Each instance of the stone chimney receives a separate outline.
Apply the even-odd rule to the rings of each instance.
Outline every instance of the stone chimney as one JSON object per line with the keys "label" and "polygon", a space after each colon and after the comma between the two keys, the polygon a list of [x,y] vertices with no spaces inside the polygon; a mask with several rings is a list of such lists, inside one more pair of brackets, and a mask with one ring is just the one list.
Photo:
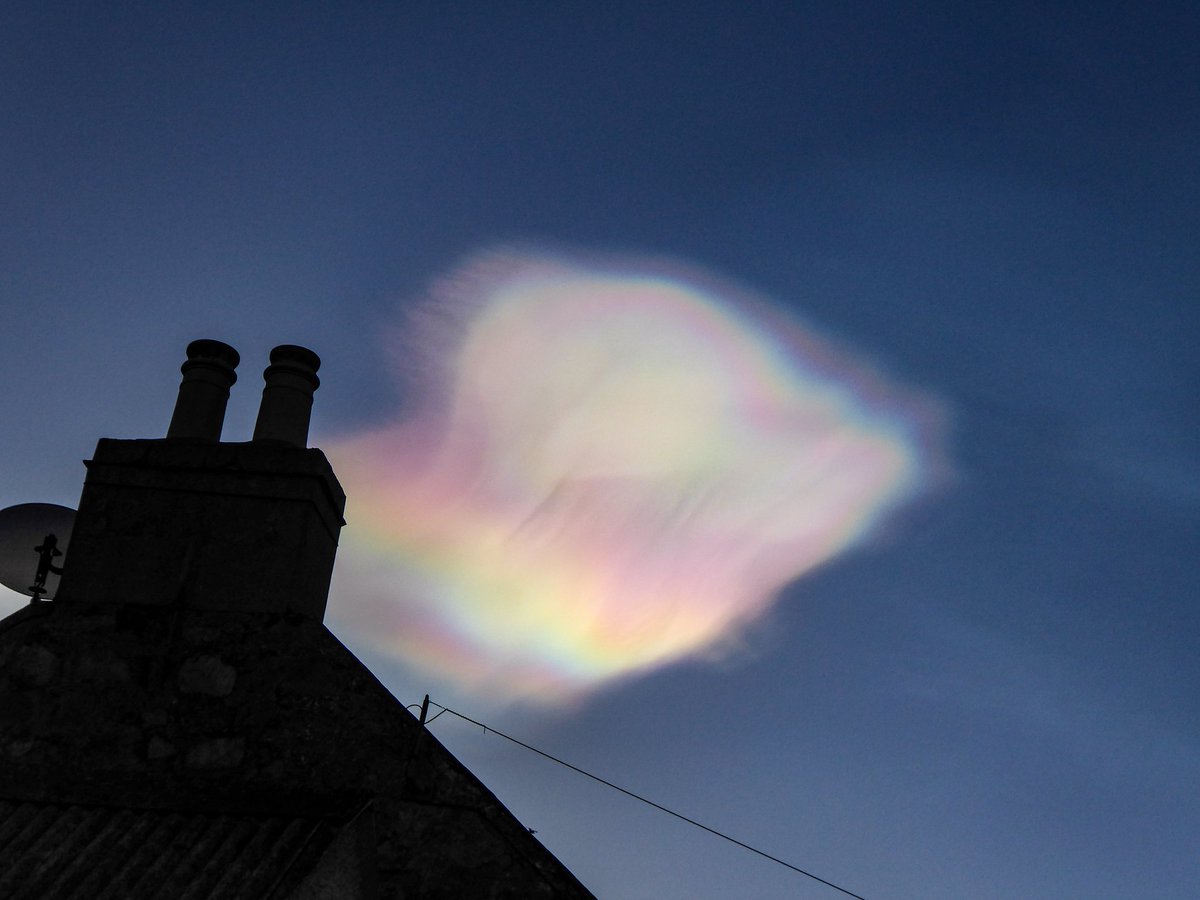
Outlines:
{"label": "stone chimney", "polygon": [[308,349],[287,345],[272,350],[253,442],[221,442],[225,408],[239,359],[235,349],[218,341],[201,340],[189,344],[178,397],[166,438],[150,440],[100,440],[90,461],[72,537],[71,552],[55,602],[142,604],[252,612],[293,612],[319,621],[323,618],[345,501],[344,494],[323,452],[305,448],[319,357]]}

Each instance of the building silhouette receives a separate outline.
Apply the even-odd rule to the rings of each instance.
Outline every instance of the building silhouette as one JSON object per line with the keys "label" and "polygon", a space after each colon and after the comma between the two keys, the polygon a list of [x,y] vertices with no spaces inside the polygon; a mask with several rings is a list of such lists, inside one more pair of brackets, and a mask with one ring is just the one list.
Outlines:
{"label": "building silhouette", "polygon": [[593,896],[373,676],[322,624],[345,498],[326,457],[305,445],[319,359],[304,348],[283,346],[272,351],[253,441],[221,442],[225,406],[239,358],[231,346],[196,340],[188,348],[179,395],[166,439],[100,440],[87,473],[60,585],[53,600],[36,602],[0,622],[0,896],[8,900],[72,898],[270,898],[492,898],[587,898]]}

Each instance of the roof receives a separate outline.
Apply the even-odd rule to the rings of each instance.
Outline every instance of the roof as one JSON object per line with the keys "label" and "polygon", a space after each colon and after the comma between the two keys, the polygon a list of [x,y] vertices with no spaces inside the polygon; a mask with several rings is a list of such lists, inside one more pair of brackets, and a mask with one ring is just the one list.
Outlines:
{"label": "roof", "polygon": [[[378,877],[378,895],[447,900],[468,897],[514,900],[589,898],[593,896],[484,785],[444,748],[325,626],[304,615],[56,601],[31,605],[0,623],[0,796],[5,802],[104,810],[114,822],[120,810],[188,810],[195,827],[225,816],[223,828],[252,829],[295,819],[345,824],[304,883],[351,870]],[[0,896],[62,900],[105,895],[68,887],[8,894],[7,884],[24,885],[24,874],[14,878],[8,867],[22,864],[0,826]],[[162,893],[119,892],[118,897],[271,897],[271,893],[225,894],[172,893],[165,886]],[[51,872],[90,846],[71,832],[71,847],[46,864]],[[158,841],[170,842],[151,827],[161,814],[133,812],[134,819]],[[372,896],[365,882],[357,895],[339,885],[329,897]],[[343,851],[359,861],[346,867],[336,862]],[[49,835],[36,853],[50,852],[56,838]],[[115,841],[116,825],[93,840]],[[125,853],[126,844],[110,843],[114,853]],[[149,864],[128,862],[130,874]],[[356,814],[370,803],[370,816]],[[200,828],[208,841],[219,837]]]}
{"label": "roof", "polygon": [[246,816],[155,810],[140,810],[0,800],[0,895],[11,900],[150,900],[154,898],[181,900],[263,900],[282,894],[276,890],[301,878],[317,862],[339,827],[321,818]]}

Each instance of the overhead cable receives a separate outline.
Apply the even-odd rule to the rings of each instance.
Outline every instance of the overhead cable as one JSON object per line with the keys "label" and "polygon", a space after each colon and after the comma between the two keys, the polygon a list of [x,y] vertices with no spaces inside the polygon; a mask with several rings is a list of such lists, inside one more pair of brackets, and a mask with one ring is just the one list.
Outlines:
{"label": "overhead cable", "polygon": [[724,833],[587,771],[468,716],[430,700],[427,695],[425,704],[432,703],[441,709],[433,718],[448,713],[483,729],[484,733],[492,733],[538,755],[621,793],[758,855],[797,873],[836,890],[856,900],[867,900],[860,895]]}

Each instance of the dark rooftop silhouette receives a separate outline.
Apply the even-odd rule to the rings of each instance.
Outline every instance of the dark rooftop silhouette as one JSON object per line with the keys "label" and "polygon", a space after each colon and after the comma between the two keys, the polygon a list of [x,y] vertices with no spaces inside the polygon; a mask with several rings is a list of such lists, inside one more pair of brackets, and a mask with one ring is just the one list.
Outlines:
{"label": "dark rooftop silhouette", "polygon": [[319,359],[310,350],[287,346],[274,349],[252,442],[221,442],[221,426],[238,354],[220,341],[192,342],[167,439],[100,441],[89,467],[56,599],[37,602],[0,622],[0,893],[7,898],[157,897],[234,898],[584,898],[592,896],[386,689],[322,624],[345,498],[324,454],[305,445]]}

